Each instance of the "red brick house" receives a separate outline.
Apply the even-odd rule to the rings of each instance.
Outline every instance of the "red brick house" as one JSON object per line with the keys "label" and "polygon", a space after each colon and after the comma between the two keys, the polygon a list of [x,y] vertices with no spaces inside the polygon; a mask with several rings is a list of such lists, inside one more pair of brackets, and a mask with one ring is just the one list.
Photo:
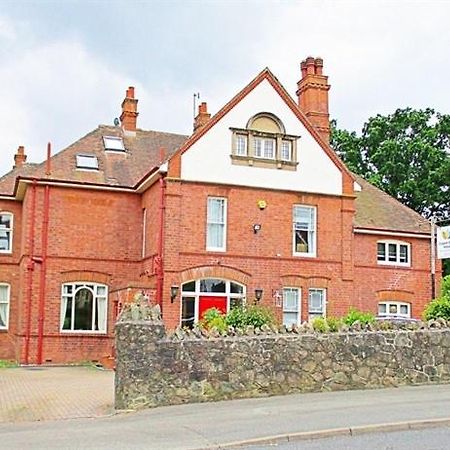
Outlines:
{"label": "red brick house", "polygon": [[428,221],[349,171],[329,147],[328,80],[322,73],[322,59],[307,58],[303,63],[295,102],[271,72],[266,68],[212,118],[202,102],[191,137],[137,128],[137,104],[132,87],[126,91],[119,126],[100,126],[42,164],[27,164],[23,146],[18,149],[13,170],[0,179],[0,358],[12,358],[24,363],[54,363],[97,359],[111,352],[115,317],[119,306],[140,291],[160,305],[167,326],[192,325],[209,306],[226,310],[245,299],[271,306],[284,324],[298,323],[316,315],[344,315],[351,306],[385,315],[420,316],[431,295],[430,268],[430,230]]}

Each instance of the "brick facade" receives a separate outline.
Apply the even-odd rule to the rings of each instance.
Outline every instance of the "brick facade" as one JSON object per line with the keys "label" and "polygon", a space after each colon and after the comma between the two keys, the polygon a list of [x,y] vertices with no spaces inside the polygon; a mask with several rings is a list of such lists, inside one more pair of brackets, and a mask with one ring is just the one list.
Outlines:
{"label": "brick facade", "polygon": [[[123,104],[122,125],[124,129],[102,126],[53,158],[50,173],[43,173],[41,165],[33,169],[25,163],[26,156],[22,147],[20,165],[0,180],[1,191],[9,194],[0,198],[0,212],[7,211],[14,215],[13,248],[12,254],[0,253],[0,283],[10,284],[9,328],[0,332],[0,358],[12,358],[24,363],[62,363],[85,360],[96,360],[113,353],[113,334],[115,318],[122,304],[131,300],[136,292],[143,292],[153,304],[160,302],[166,327],[174,328],[180,325],[182,295],[180,291],[171,299],[171,288],[193,280],[217,278],[241,284],[245,288],[247,301],[253,301],[255,289],[262,289],[261,304],[272,308],[278,318],[282,319],[281,294],[284,287],[301,288],[301,321],[308,320],[308,289],[326,289],[326,315],[343,316],[351,306],[377,313],[379,301],[396,301],[410,304],[412,317],[419,317],[431,294],[430,269],[430,242],[425,229],[407,233],[378,230],[376,234],[365,233],[357,216],[359,193],[353,190],[353,178],[326,143],[328,112],[327,99],[329,86],[321,72],[322,61],[318,58],[319,73],[314,74],[323,81],[320,94],[307,79],[300,87],[312,97],[299,102],[301,108],[313,108],[311,112],[301,110],[266,69],[211,119],[203,103],[197,131],[190,137],[145,131],[136,128],[137,106],[133,88],[129,88]],[[324,153],[341,184],[339,193],[309,192],[300,190],[246,185],[246,179],[216,183],[183,179],[183,155],[198,142],[250,93],[266,80],[285,109],[311,138],[312,151]],[[104,284],[108,290],[106,332],[72,331],[62,330],[62,286],[66,283]],[[293,256],[293,205],[315,206],[317,213],[317,251],[315,257]],[[221,197],[227,200],[227,227],[226,252],[206,251],[207,197]],[[411,250],[411,267],[380,265],[377,260],[377,240],[392,239],[408,242]],[[74,168],[75,155],[90,149],[100,162],[98,172],[79,172]],[[126,150],[123,154],[106,154],[102,138],[109,135],[123,137]],[[105,313],[100,299],[94,316]],[[401,205],[403,216],[414,214]],[[227,146],[231,139],[226,127]],[[45,219],[48,212],[47,238]],[[48,189],[48,206],[44,201]],[[299,158],[304,154],[300,145]],[[254,224],[261,227],[255,233]]]}

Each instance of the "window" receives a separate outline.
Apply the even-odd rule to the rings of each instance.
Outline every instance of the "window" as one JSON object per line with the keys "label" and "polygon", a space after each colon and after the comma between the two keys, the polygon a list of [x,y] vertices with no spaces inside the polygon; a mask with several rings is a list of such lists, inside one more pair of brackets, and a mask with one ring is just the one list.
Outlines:
{"label": "window", "polygon": [[256,137],[254,140],[254,156],[258,158],[273,159],[275,158],[275,139],[267,138],[263,139],[263,138]]}
{"label": "window", "polygon": [[260,113],[250,118],[245,129],[231,128],[233,139],[233,150],[231,155],[232,163],[239,165],[248,165],[257,167],[272,168],[291,170],[296,170],[296,142],[300,136],[288,135],[282,122],[275,115],[268,113]]}
{"label": "window", "polygon": [[9,319],[9,315],[10,293],[10,286],[7,284],[0,283],[0,330],[4,330],[8,329]]}
{"label": "window", "polygon": [[326,289],[321,289],[313,288],[309,290],[309,299],[308,303],[309,305],[309,320],[317,317],[325,317],[326,307],[325,308],[326,302]]}
{"label": "window", "polygon": [[101,284],[93,283],[76,282],[62,285],[61,320],[61,331],[84,332],[93,332],[106,333],[107,315],[107,286]]}
{"label": "window", "polygon": [[235,138],[235,146],[234,153],[239,156],[247,156],[247,137],[243,135],[237,134]]}
{"label": "window", "polygon": [[396,317],[411,318],[411,306],[409,303],[397,302],[390,302],[389,301],[385,302],[379,303],[378,308],[378,315],[381,317]]}
{"label": "window", "polygon": [[281,154],[280,156],[283,161],[291,161],[292,157],[291,155],[292,155],[291,149],[292,147],[292,142],[290,141],[282,141],[281,146]]}
{"label": "window", "polygon": [[76,157],[76,167],[80,169],[97,170],[98,170],[98,160],[96,156],[95,155],[91,155],[77,154]]}
{"label": "window", "polygon": [[405,242],[397,241],[379,241],[377,244],[377,259],[379,264],[392,265],[399,265],[410,266],[410,244]]}
{"label": "window", "polygon": [[10,213],[0,213],[0,253],[12,253],[12,242],[13,220],[13,215]]}
{"label": "window", "polygon": [[283,324],[288,327],[294,324],[296,325],[300,324],[301,318],[301,293],[300,289],[296,288],[283,288]]}
{"label": "window", "polygon": [[225,198],[209,197],[207,201],[207,231],[206,246],[207,250],[216,251],[225,251],[226,247],[226,208],[227,204]]}
{"label": "window", "polygon": [[220,279],[207,278],[186,282],[181,287],[181,318],[180,323],[182,327],[192,328],[199,319],[202,312],[206,309],[205,304],[209,304],[209,299],[213,299],[216,302],[214,306],[218,307],[221,302],[222,305],[221,310],[228,311],[238,306],[243,306],[245,299],[245,286],[232,281]]}
{"label": "window", "polygon": [[123,144],[123,139],[120,137],[104,136],[103,138],[105,150],[123,152],[125,151],[124,142]]}
{"label": "window", "polygon": [[293,251],[294,255],[309,256],[316,256],[316,208],[310,206],[294,205],[293,212]]}

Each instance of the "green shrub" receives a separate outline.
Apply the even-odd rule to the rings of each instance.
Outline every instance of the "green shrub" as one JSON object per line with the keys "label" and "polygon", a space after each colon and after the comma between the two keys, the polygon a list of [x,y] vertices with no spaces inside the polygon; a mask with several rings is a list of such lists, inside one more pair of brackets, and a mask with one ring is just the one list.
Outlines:
{"label": "green shrub", "polygon": [[313,319],[311,323],[313,327],[314,330],[323,333],[330,331],[330,329],[326,319],[323,317],[318,317]]}
{"label": "green shrub", "polygon": [[257,305],[252,305],[247,307],[245,306],[233,308],[226,316],[226,321],[227,325],[242,329],[250,325],[254,326],[255,328],[259,328],[264,325],[270,325],[275,323],[275,319],[271,310],[265,307]]}
{"label": "green shrub", "polygon": [[441,296],[435,299],[428,304],[425,309],[423,315],[424,319],[427,320],[442,318],[450,321],[450,274],[442,279],[441,288]]}
{"label": "green shrub", "polygon": [[343,323],[341,318],[331,317],[327,317],[326,320],[328,327],[330,332],[335,332],[339,331]]}
{"label": "green shrub", "polygon": [[234,308],[228,313],[226,317],[226,321],[227,325],[231,326],[237,329],[243,329],[246,324],[246,311],[245,307],[241,306],[239,306]]}
{"label": "green shrub", "polygon": [[442,318],[450,321],[450,297],[443,296],[436,299],[429,303],[426,307],[424,311],[424,319],[427,320]]}
{"label": "green shrub", "polygon": [[347,314],[343,319],[344,323],[348,325],[352,325],[354,322],[358,321],[363,325],[371,323],[373,323],[375,319],[375,315],[369,312],[363,312],[358,310],[354,308],[350,308],[349,312]]}
{"label": "green shrub", "polygon": [[227,328],[226,320],[226,316],[218,309],[213,307],[205,311],[202,319],[199,324],[199,326],[206,329],[210,329],[215,328],[220,331],[225,331]]}

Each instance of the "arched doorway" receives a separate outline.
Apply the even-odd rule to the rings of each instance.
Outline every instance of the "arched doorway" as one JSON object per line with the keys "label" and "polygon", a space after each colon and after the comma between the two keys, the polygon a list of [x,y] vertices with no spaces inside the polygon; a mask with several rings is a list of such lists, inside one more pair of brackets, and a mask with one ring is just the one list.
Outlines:
{"label": "arched doorway", "polygon": [[234,307],[243,304],[246,290],[244,285],[230,280],[215,278],[203,278],[205,279],[192,280],[181,285],[181,315],[180,326],[192,328],[196,322],[202,319],[204,312],[209,309],[214,307],[225,313]]}

